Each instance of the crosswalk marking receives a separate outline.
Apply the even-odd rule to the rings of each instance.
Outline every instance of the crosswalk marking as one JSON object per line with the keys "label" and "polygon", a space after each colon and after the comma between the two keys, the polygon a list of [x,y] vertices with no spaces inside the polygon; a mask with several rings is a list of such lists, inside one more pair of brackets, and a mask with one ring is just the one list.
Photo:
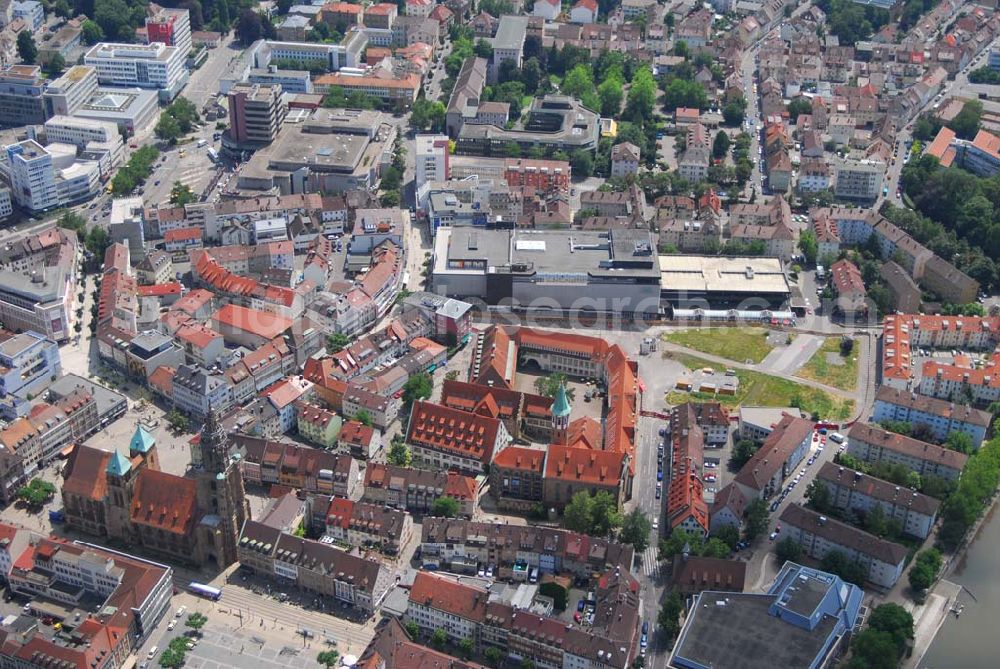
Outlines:
{"label": "crosswalk marking", "polygon": [[658,559],[658,546],[650,546],[645,549],[641,555],[642,569],[644,575],[648,577],[658,578],[660,574],[660,563]]}

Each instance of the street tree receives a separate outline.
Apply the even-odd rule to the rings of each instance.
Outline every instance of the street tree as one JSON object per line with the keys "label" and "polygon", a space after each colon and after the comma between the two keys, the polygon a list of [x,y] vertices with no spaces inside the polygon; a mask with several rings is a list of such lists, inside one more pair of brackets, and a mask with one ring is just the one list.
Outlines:
{"label": "street tree", "polygon": [[412,455],[410,450],[401,436],[397,435],[392,441],[390,447],[387,457],[389,464],[404,467],[408,467],[412,460]]}
{"label": "street tree", "polygon": [[171,204],[180,207],[190,203],[195,202],[197,198],[189,186],[178,181],[172,186],[169,200]]}
{"label": "street tree", "polygon": [[16,44],[18,54],[22,62],[26,64],[34,64],[38,55],[38,49],[30,30],[22,30],[18,35]]}
{"label": "street tree", "polygon": [[641,553],[648,547],[650,534],[652,530],[651,523],[645,513],[637,507],[623,517],[619,538],[624,543],[632,545],[636,553]]}
{"label": "street tree", "polygon": [[459,513],[459,503],[454,497],[446,496],[442,496],[435,500],[432,506],[432,515],[447,518],[454,518]]}
{"label": "street tree", "polygon": [[429,373],[424,372],[413,375],[409,378],[405,384],[403,390],[403,398],[404,402],[408,403],[429,398],[433,389],[433,381]]}

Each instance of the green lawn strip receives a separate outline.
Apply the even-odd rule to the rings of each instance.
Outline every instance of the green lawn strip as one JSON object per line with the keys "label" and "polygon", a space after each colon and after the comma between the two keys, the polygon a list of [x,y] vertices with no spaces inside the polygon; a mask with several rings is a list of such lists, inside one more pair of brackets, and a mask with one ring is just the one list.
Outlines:
{"label": "green lawn strip", "polygon": [[[807,363],[798,370],[796,376],[814,381],[845,390],[853,390],[857,387],[858,367],[856,350],[846,357],[840,355],[840,337],[829,337]],[[844,364],[838,365],[830,364],[827,359],[829,353],[839,355]]]}
{"label": "green lawn strip", "polygon": [[767,340],[768,330],[764,328],[742,327],[740,328],[703,328],[673,331],[662,335],[665,341],[701,352],[744,363],[747,359],[759,364],[774,347]]}

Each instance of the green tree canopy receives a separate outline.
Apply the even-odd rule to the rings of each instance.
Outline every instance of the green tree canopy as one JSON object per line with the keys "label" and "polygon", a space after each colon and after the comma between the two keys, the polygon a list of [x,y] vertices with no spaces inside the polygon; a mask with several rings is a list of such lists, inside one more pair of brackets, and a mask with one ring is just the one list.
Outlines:
{"label": "green tree canopy", "polygon": [[29,30],[23,30],[18,34],[17,41],[17,52],[22,62],[26,64],[33,64],[36,62],[38,51],[34,38]]}
{"label": "green tree canopy", "polygon": [[442,496],[435,500],[432,506],[432,515],[447,518],[453,518],[457,516],[460,508],[459,502],[454,497],[446,496]]}
{"label": "green tree canopy", "polygon": [[421,372],[410,377],[405,384],[403,390],[403,398],[405,402],[411,403],[417,400],[422,400],[430,397],[433,389],[433,382],[429,373]]}
{"label": "green tree canopy", "polygon": [[623,517],[619,538],[623,543],[631,544],[637,553],[643,552],[649,544],[649,537],[652,530],[652,526],[646,514],[637,507]]}

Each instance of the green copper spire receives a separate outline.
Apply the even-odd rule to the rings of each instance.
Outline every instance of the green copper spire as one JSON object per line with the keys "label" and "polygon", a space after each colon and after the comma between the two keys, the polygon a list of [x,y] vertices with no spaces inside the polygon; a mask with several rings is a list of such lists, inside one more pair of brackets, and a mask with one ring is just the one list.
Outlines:
{"label": "green copper spire", "polygon": [[565,384],[560,384],[555,397],[552,409],[552,413],[554,417],[562,417],[570,415],[571,410],[566,393]]}

